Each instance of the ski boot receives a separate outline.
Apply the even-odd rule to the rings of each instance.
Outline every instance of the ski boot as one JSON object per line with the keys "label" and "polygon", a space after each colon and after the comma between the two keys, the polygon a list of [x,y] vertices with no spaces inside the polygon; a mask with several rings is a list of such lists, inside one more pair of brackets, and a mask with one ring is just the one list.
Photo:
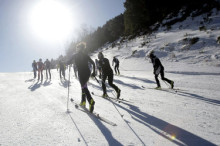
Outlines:
{"label": "ski boot", "polygon": [[101,96],[104,98],[107,98],[108,97],[107,93],[105,93]]}
{"label": "ski boot", "polygon": [[92,113],[94,109],[95,101],[92,99],[91,98],[89,109],[90,112]]}
{"label": "ski boot", "polygon": [[162,88],[159,86],[158,87],[154,88],[158,90]]}
{"label": "ski boot", "polygon": [[175,88],[174,87],[174,81],[171,81],[170,85],[171,83],[171,89]]}
{"label": "ski boot", "polygon": [[82,101],[79,105],[82,107],[86,107],[86,101]]}

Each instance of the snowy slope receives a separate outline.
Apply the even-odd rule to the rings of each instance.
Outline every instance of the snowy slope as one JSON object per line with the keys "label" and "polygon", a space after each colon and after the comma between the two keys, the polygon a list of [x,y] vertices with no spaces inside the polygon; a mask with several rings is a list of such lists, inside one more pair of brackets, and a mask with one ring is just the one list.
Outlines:
{"label": "snowy slope", "polygon": [[[84,145],[173,145],[220,145],[220,91],[219,44],[216,43],[216,39],[220,34],[219,25],[219,17],[213,15],[213,21],[207,25],[207,29],[212,26],[214,30],[208,29],[209,33],[198,30],[200,17],[195,18],[194,21],[188,19],[182,23],[183,29],[177,29],[180,24],[176,24],[170,31],[164,31],[162,27],[156,32],[149,36],[142,36],[128,42],[128,40],[121,44],[120,49],[108,47],[103,49],[103,53],[111,62],[113,56],[119,56],[121,76],[114,76],[114,83],[121,89],[122,97],[130,102],[118,103],[104,99],[95,95],[102,95],[102,91],[98,83],[91,78],[88,85],[90,92],[94,93],[93,97],[95,101],[95,111],[107,119],[117,124],[117,126],[113,126],[101,121],[94,117],[76,109],[72,103],[67,103],[68,91],[68,81],[60,80],[58,70],[52,70],[52,81],[45,80],[41,83],[33,79],[33,73],[0,73],[0,146],[11,145]],[[146,57],[148,51],[153,49],[160,58],[165,68],[165,76],[175,81],[175,88],[180,90],[174,91],[169,89],[168,85],[161,81],[162,91],[153,89],[156,85],[152,71],[152,65]],[[73,70],[70,71],[70,98],[73,98],[75,102],[79,103],[81,99],[81,93],[80,86],[74,75]],[[184,46],[181,41],[186,33],[191,37],[199,36],[201,40],[187,50],[181,50]],[[108,91],[109,96],[115,96],[113,90],[109,86]],[[151,41],[141,48],[141,43]],[[92,55],[93,59],[97,58],[97,52]],[[190,29],[189,24],[198,29]],[[71,113],[66,113],[67,105]],[[134,50],[138,50],[133,56],[131,55]],[[68,79],[68,70],[66,73]]]}

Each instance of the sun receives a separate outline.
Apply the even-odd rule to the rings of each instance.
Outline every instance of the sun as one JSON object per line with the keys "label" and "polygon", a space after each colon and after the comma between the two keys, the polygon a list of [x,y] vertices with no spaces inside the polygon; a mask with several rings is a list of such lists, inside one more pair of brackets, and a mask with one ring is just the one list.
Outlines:
{"label": "sun", "polygon": [[30,25],[32,29],[31,29],[34,34],[43,39],[52,41],[56,41],[60,39],[64,39],[70,35],[74,26],[73,25],[73,14],[68,9],[68,7],[57,1],[51,0],[43,0],[45,1],[41,1],[36,5],[33,8],[30,13]]}

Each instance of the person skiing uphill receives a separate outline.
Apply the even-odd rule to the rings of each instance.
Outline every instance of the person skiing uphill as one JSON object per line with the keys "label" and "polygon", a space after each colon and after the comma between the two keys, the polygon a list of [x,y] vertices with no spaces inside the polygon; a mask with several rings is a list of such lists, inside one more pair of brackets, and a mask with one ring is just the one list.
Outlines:
{"label": "person skiing uphill", "polygon": [[51,62],[47,59],[46,60],[44,63],[46,71],[46,77],[48,80],[48,73],[51,81],[51,74],[50,70],[51,66]]}
{"label": "person skiing uphill", "polygon": [[37,65],[36,61],[34,60],[32,64],[32,66],[34,74],[34,80],[36,77]]}
{"label": "person skiing uphill", "polygon": [[113,57],[112,65],[113,67],[115,62],[115,68],[114,66],[116,76],[117,74],[120,75],[119,68],[119,60],[115,57]]}
{"label": "person skiing uphill", "polygon": [[121,90],[114,84],[113,83],[113,70],[112,70],[108,59],[106,57],[105,59],[103,55],[100,51],[98,55],[99,63],[100,67],[101,65],[102,75],[102,82],[103,96],[104,98],[109,96],[107,95],[106,91],[106,88],[105,81],[107,78],[108,76],[108,82],[111,87],[115,89],[113,90],[115,90],[117,94],[117,98],[121,97],[120,96],[120,94]]}
{"label": "person skiing uphill", "polygon": [[173,89],[174,85],[174,81],[172,81],[164,77],[164,68],[159,59],[159,58],[155,56],[153,50],[149,55],[150,58],[152,62],[154,70],[154,72],[153,72],[155,76],[155,78],[157,85],[156,89],[160,89],[161,88],[160,83],[158,79],[158,75],[160,74],[161,75],[161,79],[169,83],[170,84],[172,89]]}
{"label": "person skiing uphill", "polygon": [[93,67],[93,71],[92,76],[95,76],[95,64],[93,60],[86,54],[85,55],[84,51],[86,47],[86,43],[82,42],[83,43],[79,43],[76,48],[77,52],[75,55],[73,55],[71,59],[68,63],[69,64],[74,62],[75,66],[76,65],[78,72],[78,77],[81,87],[82,92],[82,96],[80,105],[85,107],[86,105],[86,97],[89,103],[89,111],[93,113],[95,102],[92,97],[89,90],[88,91],[87,83],[91,74],[89,67],[89,63],[91,63]]}
{"label": "person skiing uphill", "polygon": [[37,69],[38,67],[38,82],[40,79],[40,75],[41,77],[41,83],[43,80],[43,73],[44,65],[41,58],[40,60],[39,58],[39,62],[37,62],[37,67],[38,65]]}

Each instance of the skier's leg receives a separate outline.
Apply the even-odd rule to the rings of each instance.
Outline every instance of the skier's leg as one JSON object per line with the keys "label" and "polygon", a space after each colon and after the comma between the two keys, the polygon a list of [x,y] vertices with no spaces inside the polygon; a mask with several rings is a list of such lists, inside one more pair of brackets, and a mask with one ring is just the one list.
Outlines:
{"label": "skier's leg", "polygon": [[161,73],[161,79],[165,81],[166,81],[171,84],[171,80],[168,79],[164,77],[164,71],[162,69],[160,75]]}
{"label": "skier's leg", "polygon": [[107,75],[103,75],[102,78],[102,86],[103,92],[103,96],[107,95],[106,90],[105,79],[106,81]]}
{"label": "skier's leg", "polygon": [[41,72],[41,81],[43,81],[43,70],[39,71]]}
{"label": "skier's leg", "polygon": [[161,70],[161,79],[168,82],[171,86],[172,89],[174,86],[174,81],[168,79],[164,77],[164,70]]}
{"label": "skier's leg", "polygon": [[48,70],[50,78],[51,80],[51,73],[49,68]]}
{"label": "skier's leg", "polygon": [[47,70],[46,68],[46,77],[48,80]]}
{"label": "skier's leg", "polygon": [[40,80],[40,69],[38,69],[38,80]]}
{"label": "skier's leg", "polygon": [[117,94],[117,98],[121,97],[120,96],[120,94],[121,90],[114,84],[113,83],[113,73],[110,75],[108,75],[108,82],[111,87],[115,89],[113,90],[115,90]]}
{"label": "skier's leg", "polygon": [[120,75],[119,68],[119,64],[117,64],[117,69],[118,75]]}
{"label": "skier's leg", "polygon": [[65,69],[63,69],[63,74],[65,80]]}
{"label": "skier's leg", "polygon": [[116,71],[117,66],[115,65],[114,69],[115,71],[116,76],[117,74],[117,69]]}
{"label": "skier's leg", "polygon": [[34,71],[34,78],[36,78],[36,69],[32,70]]}
{"label": "skier's leg", "polygon": [[158,89],[160,87],[160,83],[158,79],[158,74],[155,74],[155,78],[157,85]]}
{"label": "skier's leg", "polygon": [[60,71],[60,80],[62,78],[61,74],[62,72],[61,67],[59,73]]}

